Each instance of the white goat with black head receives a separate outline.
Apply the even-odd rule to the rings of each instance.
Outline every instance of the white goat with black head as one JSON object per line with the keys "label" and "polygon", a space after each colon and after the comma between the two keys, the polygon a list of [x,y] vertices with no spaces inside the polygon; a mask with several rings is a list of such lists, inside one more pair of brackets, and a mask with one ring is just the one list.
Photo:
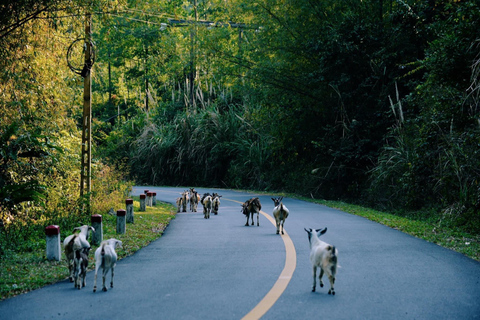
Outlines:
{"label": "white goat with black head", "polygon": [[333,246],[320,240],[319,237],[327,232],[327,228],[321,229],[308,229],[304,228],[308,235],[310,246],[310,259],[313,269],[313,283],[312,292],[315,292],[316,288],[316,276],[317,268],[320,268],[320,276],[319,274],[320,287],[323,287],[323,283],[322,278],[324,273],[326,273],[330,282],[330,289],[327,294],[335,295],[334,285],[336,277],[338,250]]}
{"label": "white goat with black head", "polygon": [[278,197],[280,198],[270,198],[273,200],[275,207],[273,211],[273,216],[275,217],[276,223],[276,234],[279,234],[280,224],[281,226],[281,233],[284,234],[284,223],[289,214],[289,211],[287,207],[282,204],[283,197]]}
{"label": "white goat with black head", "polygon": [[69,276],[70,282],[74,282],[74,254],[76,250],[85,249],[90,249],[90,245],[88,241],[89,233],[91,231],[95,232],[95,230],[92,226],[84,225],[73,229],[74,234],[70,235],[65,238],[63,243],[64,245],[64,250],[68,265],[69,269]]}
{"label": "white goat with black head", "polygon": [[102,290],[107,292],[107,288],[105,284],[107,274],[110,269],[111,271],[111,283],[110,285],[113,289],[114,270],[116,265],[117,259],[117,254],[115,250],[116,248],[120,248],[122,245],[122,241],[113,238],[102,242],[95,252],[95,259],[96,263],[95,268],[94,287],[93,292],[96,292],[97,288],[97,274],[99,269],[102,268],[103,272],[102,278],[103,280],[103,285]]}

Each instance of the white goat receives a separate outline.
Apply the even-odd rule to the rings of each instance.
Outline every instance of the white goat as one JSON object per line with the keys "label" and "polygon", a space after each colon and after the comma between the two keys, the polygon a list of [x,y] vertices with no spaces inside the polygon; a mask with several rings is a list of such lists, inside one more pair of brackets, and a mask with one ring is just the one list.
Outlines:
{"label": "white goat", "polygon": [[212,196],[208,193],[207,193],[202,197],[201,202],[203,206],[203,211],[205,220],[210,218],[210,213],[212,209]]}
{"label": "white goat", "polygon": [[311,250],[310,255],[310,259],[313,269],[313,285],[312,292],[315,292],[316,288],[316,274],[317,268],[320,268],[320,276],[319,274],[320,287],[323,287],[323,283],[322,278],[324,273],[326,273],[329,279],[331,287],[327,294],[335,295],[334,285],[337,268],[337,262],[338,250],[333,246],[320,240],[319,236],[323,235],[327,230],[327,228],[323,229],[308,229],[304,228],[308,235]]}
{"label": "white goat", "polygon": [[111,270],[111,288],[113,288],[114,270],[116,265],[117,259],[117,255],[115,251],[116,248],[120,248],[122,245],[122,241],[113,238],[102,242],[95,252],[95,259],[96,263],[95,268],[94,287],[93,292],[96,292],[97,286],[96,287],[97,279],[97,274],[100,267],[103,269],[103,286],[102,290],[107,292],[107,287],[105,286],[106,276],[109,270]]}
{"label": "white goat", "polygon": [[280,198],[271,198],[274,202],[275,207],[273,211],[273,216],[275,217],[276,223],[276,234],[279,234],[280,224],[281,226],[282,231],[281,229],[282,236],[284,233],[284,223],[289,214],[289,211],[287,207],[282,204],[283,197],[278,197]]}
{"label": "white goat", "polygon": [[214,193],[212,203],[212,208],[211,212],[215,214],[216,216],[218,213],[219,207],[221,203],[220,200],[220,198],[223,196],[216,194],[218,193]]}
{"label": "white goat", "polygon": [[69,269],[69,276],[70,282],[74,281],[74,250],[85,249],[90,248],[90,245],[88,241],[89,233],[90,230],[95,231],[93,227],[86,225],[82,225],[84,226],[74,228],[73,234],[65,238],[63,243],[64,245],[64,250],[68,265]]}

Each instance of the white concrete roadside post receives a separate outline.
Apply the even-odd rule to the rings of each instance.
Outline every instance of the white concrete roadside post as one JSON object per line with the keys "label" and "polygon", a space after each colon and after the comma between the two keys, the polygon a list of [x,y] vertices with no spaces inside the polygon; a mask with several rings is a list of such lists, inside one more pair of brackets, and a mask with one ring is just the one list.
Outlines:
{"label": "white concrete roadside post", "polygon": [[147,192],[147,206],[152,206],[153,202],[153,192]]}
{"label": "white concrete roadside post", "polygon": [[46,240],[46,257],[48,260],[52,260],[61,261],[61,255],[60,234],[60,230],[59,226],[55,225],[50,225],[45,228]]}
{"label": "white concrete roadside post", "polygon": [[126,232],[126,210],[122,209],[118,209],[120,210],[117,210],[117,221],[116,230],[117,234],[125,234]]}
{"label": "white concrete roadside post", "polygon": [[152,206],[156,206],[157,199],[156,198],[156,194],[157,196],[156,192],[153,192],[152,199]]}
{"label": "white concrete roadside post", "polygon": [[103,228],[102,215],[96,214],[91,216],[91,224],[92,226],[95,230],[92,235],[92,243],[98,245],[103,241]]}
{"label": "white concrete roadside post", "polygon": [[141,194],[140,197],[140,207],[139,211],[143,211],[142,212],[146,211],[146,194]]}
{"label": "white concrete roadside post", "polygon": [[133,199],[126,199],[125,204],[126,202],[126,222],[129,223],[134,223],[134,216],[133,203]]}

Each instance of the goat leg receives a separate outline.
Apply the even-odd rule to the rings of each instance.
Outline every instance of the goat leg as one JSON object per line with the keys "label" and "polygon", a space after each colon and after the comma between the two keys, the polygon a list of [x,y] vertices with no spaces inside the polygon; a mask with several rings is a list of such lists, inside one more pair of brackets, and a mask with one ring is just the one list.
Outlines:
{"label": "goat leg", "polygon": [[96,268],[95,272],[94,281],[94,285],[93,292],[96,292],[97,288],[96,284],[97,282],[97,274],[98,268]]}
{"label": "goat leg", "polygon": [[329,279],[331,287],[329,291],[328,290],[328,294],[330,294],[335,295],[335,291],[334,287],[335,277],[334,279],[333,275],[329,275]]}
{"label": "goat leg", "polygon": [[312,292],[315,292],[316,290],[316,266],[313,266],[313,283]]}
{"label": "goat leg", "polygon": [[324,271],[321,267],[320,269],[320,276],[319,274],[320,287],[323,287],[324,285],[322,279],[324,272]]}
{"label": "goat leg", "polygon": [[111,272],[111,285],[110,283],[111,287],[112,288],[113,288],[113,284],[114,274],[114,267],[112,267]]}
{"label": "goat leg", "polygon": [[103,271],[103,275],[102,279],[103,281],[103,285],[102,289],[103,291],[107,291],[107,289],[105,285],[106,277],[108,270],[104,269]]}

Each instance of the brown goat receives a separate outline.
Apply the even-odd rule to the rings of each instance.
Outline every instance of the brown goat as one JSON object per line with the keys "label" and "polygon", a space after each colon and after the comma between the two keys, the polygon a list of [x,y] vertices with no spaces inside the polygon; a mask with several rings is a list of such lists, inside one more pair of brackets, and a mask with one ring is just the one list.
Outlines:
{"label": "brown goat", "polygon": [[251,215],[251,224],[253,227],[254,223],[254,215],[256,212],[257,216],[257,226],[259,226],[259,214],[261,209],[261,205],[260,201],[258,197],[255,198],[252,198],[248,200],[243,204],[242,205],[242,212],[245,216],[246,214],[247,220],[245,226],[249,226],[249,218]]}

